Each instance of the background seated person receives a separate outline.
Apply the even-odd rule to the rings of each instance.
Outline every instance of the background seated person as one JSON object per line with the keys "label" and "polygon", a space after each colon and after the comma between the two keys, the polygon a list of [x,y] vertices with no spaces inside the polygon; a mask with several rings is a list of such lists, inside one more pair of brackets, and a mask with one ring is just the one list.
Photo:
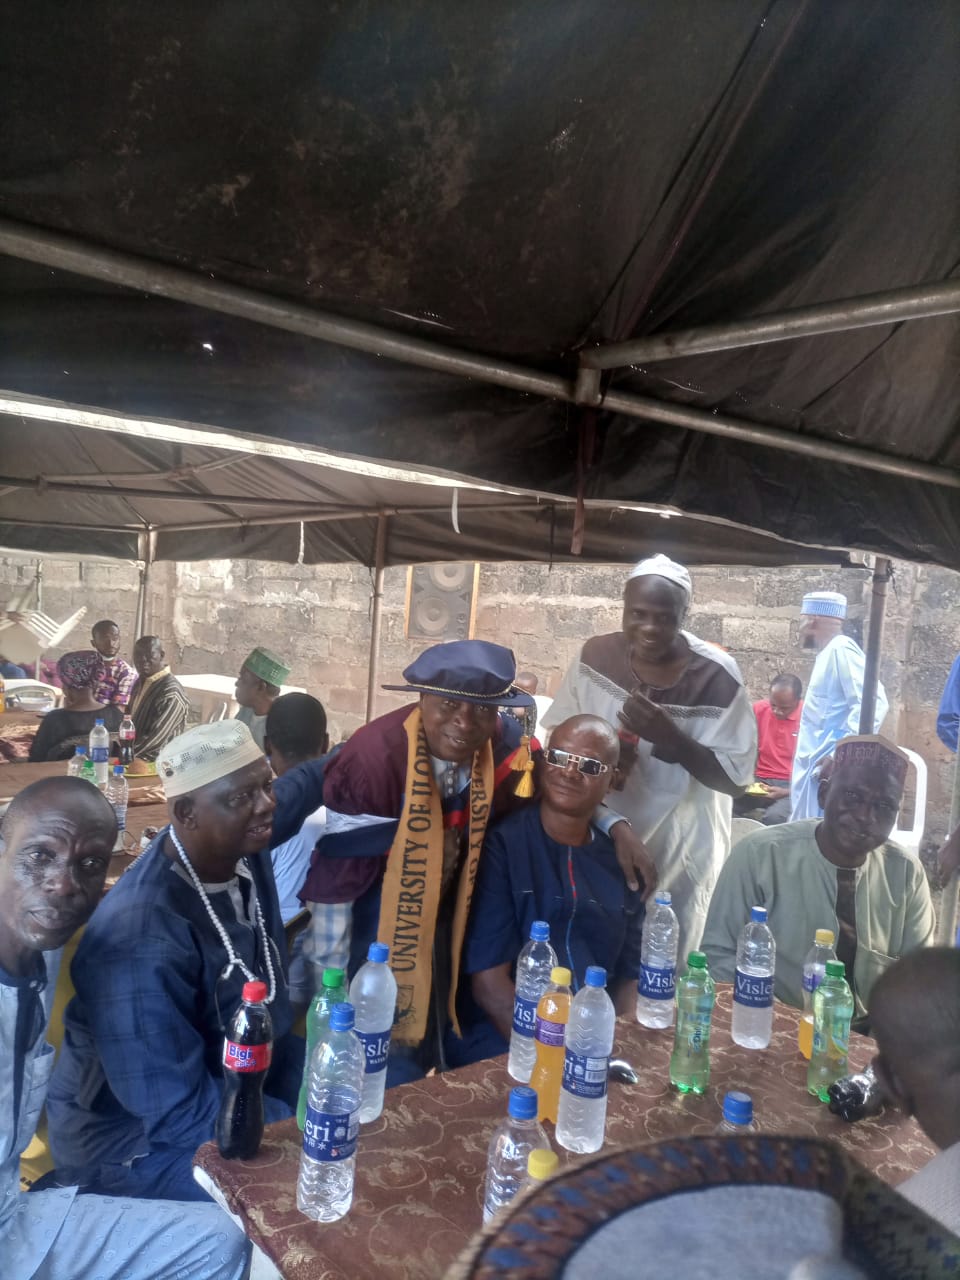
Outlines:
{"label": "background seated person", "polygon": [[96,651],[78,651],[62,656],[57,665],[63,692],[63,707],[46,713],[31,746],[28,758],[30,762],[58,761],[68,759],[74,755],[77,746],[87,747],[90,733],[99,717],[111,735],[117,733],[123,714],[121,708],[112,704],[106,705],[96,700],[95,689],[102,671],[100,656]]}
{"label": "background seated person", "polygon": [[744,815],[760,809],[757,815],[764,825],[774,825],[789,820],[791,807],[790,790],[794,757],[796,752],[800,718],[803,710],[801,681],[794,674],[780,674],[771,683],[768,698],[754,703],[753,710],[757,722],[758,746],[754,779],[768,788],[764,796],[746,794],[734,800],[734,813]]}
{"label": "background seated person", "polygon": [[710,905],[702,945],[716,980],[733,982],[738,936],[754,904],[767,907],[769,924],[777,944],[774,994],[779,1000],[796,1007],[802,1007],[801,969],[817,928],[834,929],[837,957],[844,962],[856,1003],[855,1026],[863,1026],[873,984],[898,957],[933,943],[936,920],[925,873],[919,861],[888,840],[901,803],[908,759],[896,746],[879,736],[847,737],[837,745],[829,778],[820,780],[818,802],[823,808],[823,819],[806,819],[751,833],[734,848],[720,875]]}
{"label": "background seated person", "polygon": [[187,694],[166,663],[164,651],[159,637],[147,635],[139,637],[134,646],[133,657],[138,676],[127,710],[134,722],[136,734],[134,751],[137,759],[153,763],[163,747],[186,729],[190,704]]}
{"label": "background seated person", "polygon": [[639,891],[628,890],[611,839],[591,824],[594,811],[609,789],[619,757],[619,735],[608,722],[590,715],[577,715],[556,727],[538,765],[539,801],[502,820],[487,836],[480,864],[467,936],[464,969],[470,975],[473,998],[498,1028],[506,1047],[513,1018],[514,994],[513,968],[534,920],[547,920],[559,964],[570,967],[578,990],[588,965],[600,965],[608,971],[611,994],[619,1014],[629,1012],[635,1002],[644,909]]}
{"label": "background seated person", "polygon": [[281,687],[289,676],[290,668],[282,658],[266,648],[258,647],[253,650],[242,665],[235,687],[235,699],[240,708],[235,718],[247,726],[258,746],[264,751],[265,741],[266,719],[270,709],[281,693]]}
{"label": "background seated person", "polygon": [[265,981],[274,1034],[273,1058],[265,1083],[264,1109],[268,1123],[293,1114],[303,1067],[303,1039],[293,1034],[286,975],[286,947],[270,859],[262,851],[291,836],[322,799],[322,762],[305,763],[274,782],[270,767],[245,726],[231,720],[196,726],[167,745],[157,761],[171,821],[100,904],[79,945],[71,970],[76,994],[65,1012],[65,1036],[48,1099],[50,1142],[58,1172],[101,1193],[165,1199],[206,1199],[191,1173],[196,1147],[212,1138],[221,1098],[223,1039],[247,981]]}
{"label": "background seated person", "polygon": [[122,708],[126,706],[136,679],[136,671],[119,655],[121,638],[118,624],[111,620],[101,620],[94,625],[91,635],[93,646],[100,659],[97,683],[94,692],[98,701],[117,705]]}

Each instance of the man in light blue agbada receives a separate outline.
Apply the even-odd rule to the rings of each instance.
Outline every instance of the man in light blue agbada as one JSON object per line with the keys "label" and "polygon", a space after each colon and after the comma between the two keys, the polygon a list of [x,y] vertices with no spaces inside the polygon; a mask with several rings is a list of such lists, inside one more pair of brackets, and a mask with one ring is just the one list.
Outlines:
{"label": "man in light blue agbada", "polygon": [[[818,654],[809,682],[800,723],[791,783],[791,821],[823,816],[818,796],[821,763],[844,737],[858,734],[864,679],[865,655],[858,645],[843,633],[843,622],[847,614],[847,598],[839,592],[810,592],[804,596],[801,610],[800,643],[802,648],[818,650]],[[888,704],[882,684],[878,683],[874,732],[878,732],[887,712]]]}

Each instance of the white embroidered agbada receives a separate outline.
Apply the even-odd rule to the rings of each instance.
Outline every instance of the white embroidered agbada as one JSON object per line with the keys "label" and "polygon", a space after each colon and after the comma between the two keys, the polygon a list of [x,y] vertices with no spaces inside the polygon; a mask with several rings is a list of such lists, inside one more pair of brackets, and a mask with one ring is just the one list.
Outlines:
{"label": "white embroidered agbada", "polygon": [[[681,955],[699,944],[713,887],[729,848],[732,798],[702,785],[681,765],[657,759],[649,742],[640,739],[637,759],[622,791],[608,793],[607,804],[631,823],[638,837],[645,842],[658,867],[661,888],[669,890],[681,925]],[[711,750],[732,782],[743,787],[752,782],[757,746],[755,717],[737,663],[723,651],[682,630],[691,659],[676,683],[667,689],[640,685],[646,696],[663,707],[689,737]],[[619,713],[631,690],[639,684],[631,669],[626,636],[619,632],[589,639],[568,670],[543,724],[552,729],[574,714],[596,714],[620,730]]]}

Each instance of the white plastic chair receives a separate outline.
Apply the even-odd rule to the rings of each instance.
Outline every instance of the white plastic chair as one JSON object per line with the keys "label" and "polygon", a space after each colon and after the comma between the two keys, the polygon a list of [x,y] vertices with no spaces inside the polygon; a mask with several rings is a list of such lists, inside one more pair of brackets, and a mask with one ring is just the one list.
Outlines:
{"label": "white plastic chair", "polygon": [[925,819],[927,788],[927,766],[922,757],[915,752],[898,744],[900,750],[907,755],[916,772],[916,782],[914,799],[913,822],[911,829],[903,829],[898,826],[891,834],[890,840],[898,845],[915,857],[919,857],[919,851],[925,828]]}
{"label": "white plastic chair", "polygon": [[3,679],[5,697],[16,702],[25,710],[31,710],[41,707],[58,707],[62,698],[62,691],[54,686],[28,677],[24,678]]}

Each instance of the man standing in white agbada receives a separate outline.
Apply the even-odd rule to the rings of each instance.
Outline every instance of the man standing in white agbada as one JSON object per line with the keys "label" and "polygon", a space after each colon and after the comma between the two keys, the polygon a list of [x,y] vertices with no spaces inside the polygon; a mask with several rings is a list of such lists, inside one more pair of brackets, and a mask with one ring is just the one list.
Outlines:
{"label": "man standing in white agbada", "polygon": [[[843,738],[858,735],[866,656],[855,641],[843,634],[843,622],[847,614],[847,598],[839,592],[810,592],[803,597],[799,638],[801,648],[819,651],[809,682],[800,721],[791,784],[791,822],[823,816],[818,796],[821,764]],[[878,683],[874,726],[864,731],[878,733],[889,706],[882,684]]]}
{"label": "man standing in white agbada", "polygon": [[640,562],[629,574],[625,589],[622,631],[589,639],[567,672],[544,723],[553,728],[575,714],[594,714],[621,728],[621,767],[626,777],[621,791],[610,791],[606,803],[629,821],[657,863],[660,888],[670,890],[681,927],[681,950],[684,954],[699,943],[714,883],[729,849],[732,801],[752,779],[757,746],[755,717],[737,663],[722,650],[681,629],[693,590],[688,570],[661,554]]}

